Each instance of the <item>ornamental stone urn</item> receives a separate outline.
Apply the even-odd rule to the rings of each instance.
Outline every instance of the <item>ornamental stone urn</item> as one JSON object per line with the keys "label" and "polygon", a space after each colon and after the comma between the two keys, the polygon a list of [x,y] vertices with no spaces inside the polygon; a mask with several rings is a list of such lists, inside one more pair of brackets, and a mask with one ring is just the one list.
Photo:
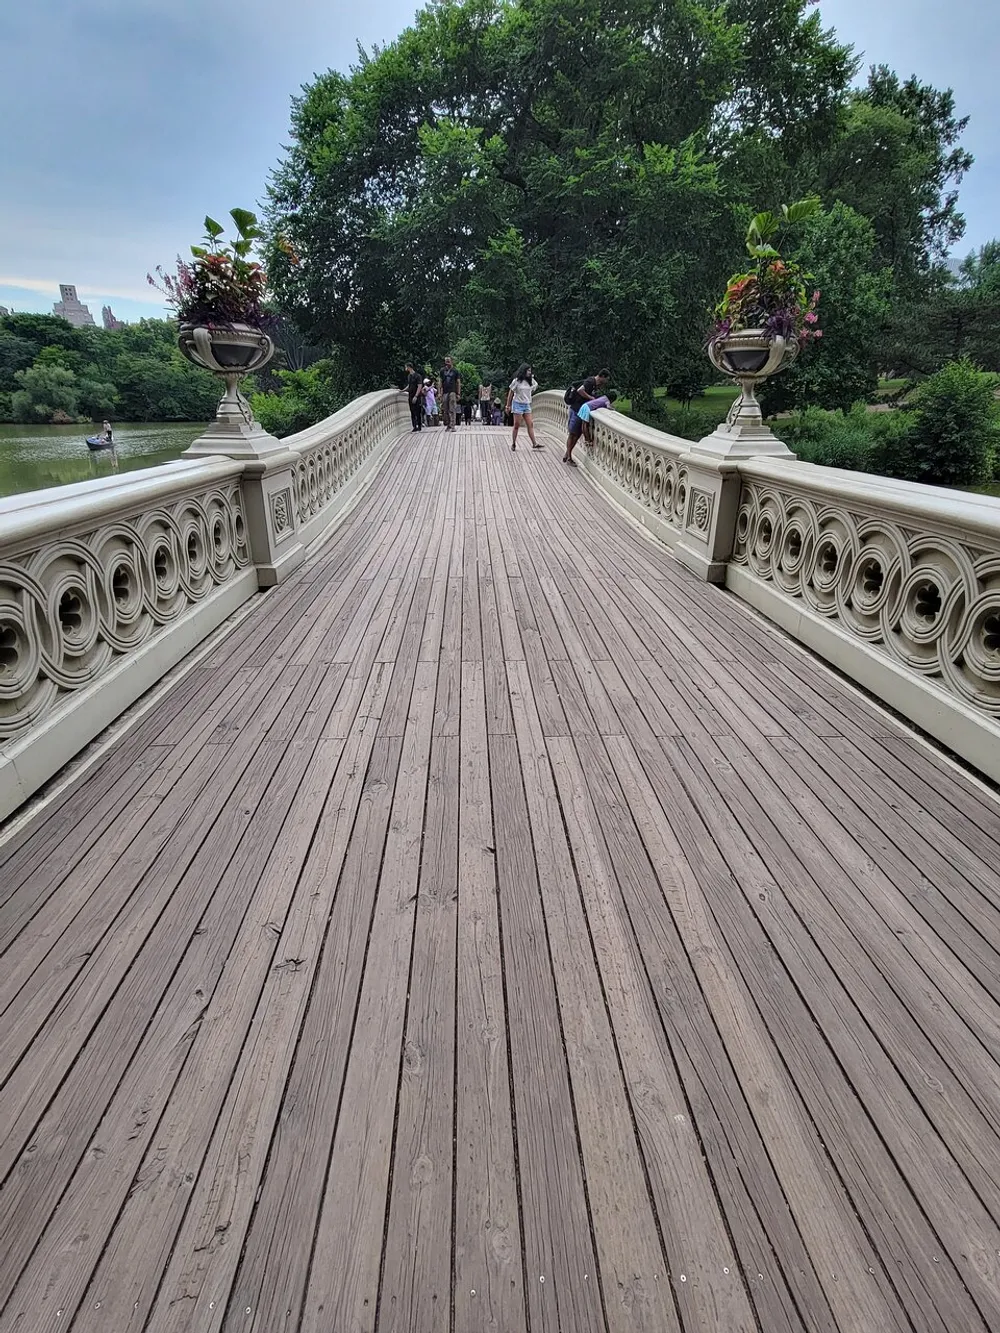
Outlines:
{"label": "ornamental stone urn", "polygon": [[182,323],[178,332],[178,344],[185,357],[194,364],[224,378],[226,388],[217,408],[216,419],[185,453],[185,457],[223,454],[233,457],[256,457],[279,446],[279,442],[264,431],[254,418],[250,404],[239,388],[241,379],[267,364],[274,352],[273,340],[260,329],[244,324],[217,327]]}
{"label": "ornamental stone urn", "polygon": [[716,369],[740,385],[740,395],[734,402],[724,423],[696,446],[697,450],[717,456],[737,459],[756,456],[791,457],[791,452],[764,423],[760,406],[755,391],[757,385],[791,364],[799,354],[798,339],[773,335],[762,328],[741,331],[713,341],[708,345],[708,355]]}
{"label": "ornamental stone urn", "polygon": [[265,365],[274,353],[273,339],[259,329],[243,324],[216,327],[183,323],[178,330],[178,344],[187,360],[224,378],[226,388],[213,423],[184,453],[184,458],[229,458],[242,463],[240,484],[245,506],[250,543],[260,588],[273,586],[289,575],[304,560],[305,550],[299,536],[299,524],[293,499],[300,456],[283,441],[268,434],[254,418],[249,402],[239,389],[241,378]]}

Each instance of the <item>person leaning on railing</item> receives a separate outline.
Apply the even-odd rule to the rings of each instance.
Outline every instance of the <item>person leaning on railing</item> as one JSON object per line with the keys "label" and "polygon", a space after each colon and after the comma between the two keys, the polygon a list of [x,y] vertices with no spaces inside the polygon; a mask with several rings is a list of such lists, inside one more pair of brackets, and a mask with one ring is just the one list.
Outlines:
{"label": "person leaning on railing", "polygon": [[592,444],[594,439],[593,412],[602,408],[612,408],[618,397],[617,391],[609,390],[605,395],[594,398],[582,404],[577,414],[584,424],[584,436],[588,444]]}
{"label": "person leaning on railing", "polygon": [[583,433],[584,425],[578,413],[581,406],[585,403],[602,396],[610,377],[610,371],[603,369],[588,377],[568,392],[567,399],[569,408],[568,421],[568,433],[565,453],[562,460],[572,466],[577,466],[572,456],[576,444]]}

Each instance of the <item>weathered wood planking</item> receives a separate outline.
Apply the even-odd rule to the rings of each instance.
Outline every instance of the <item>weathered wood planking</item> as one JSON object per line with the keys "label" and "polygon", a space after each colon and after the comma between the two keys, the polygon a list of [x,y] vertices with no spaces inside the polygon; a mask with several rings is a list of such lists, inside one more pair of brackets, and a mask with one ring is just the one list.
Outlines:
{"label": "weathered wood planking", "polygon": [[506,430],[406,435],[340,532],[248,615],[0,852],[0,1333],[230,1332],[531,1333],[967,1333],[1000,1326],[1000,801],[725,593],[698,583],[558,458],[562,442],[511,454]]}

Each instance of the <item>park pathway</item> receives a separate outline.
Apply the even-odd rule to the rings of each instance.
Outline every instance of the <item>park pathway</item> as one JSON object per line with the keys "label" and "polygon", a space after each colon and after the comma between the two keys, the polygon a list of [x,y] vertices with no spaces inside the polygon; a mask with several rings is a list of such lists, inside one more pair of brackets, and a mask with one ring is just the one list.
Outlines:
{"label": "park pathway", "polygon": [[0,1333],[561,1333],[987,1333],[1000,1328],[1000,807],[983,787],[721,590],[698,583],[559,458],[558,443],[511,453],[504,430],[405,435],[351,517],[293,578],[267,594],[78,779],[0,849]]}

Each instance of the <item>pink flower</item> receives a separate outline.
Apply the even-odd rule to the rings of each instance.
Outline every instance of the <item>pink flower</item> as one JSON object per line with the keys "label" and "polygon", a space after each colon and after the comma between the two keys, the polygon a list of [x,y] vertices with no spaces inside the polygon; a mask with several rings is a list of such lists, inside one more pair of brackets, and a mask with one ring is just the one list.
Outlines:
{"label": "pink flower", "polygon": [[812,331],[814,338],[820,338],[824,335],[821,329],[816,329]]}
{"label": "pink flower", "polygon": [[818,321],[818,316],[812,311],[808,311],[804,317],[806,321],[810,323],[814,323]]}
{"label": "pink flower", "polygon": [[811,300],[814,306],[819,301],[821,293],[819,290],[814,290]]}

